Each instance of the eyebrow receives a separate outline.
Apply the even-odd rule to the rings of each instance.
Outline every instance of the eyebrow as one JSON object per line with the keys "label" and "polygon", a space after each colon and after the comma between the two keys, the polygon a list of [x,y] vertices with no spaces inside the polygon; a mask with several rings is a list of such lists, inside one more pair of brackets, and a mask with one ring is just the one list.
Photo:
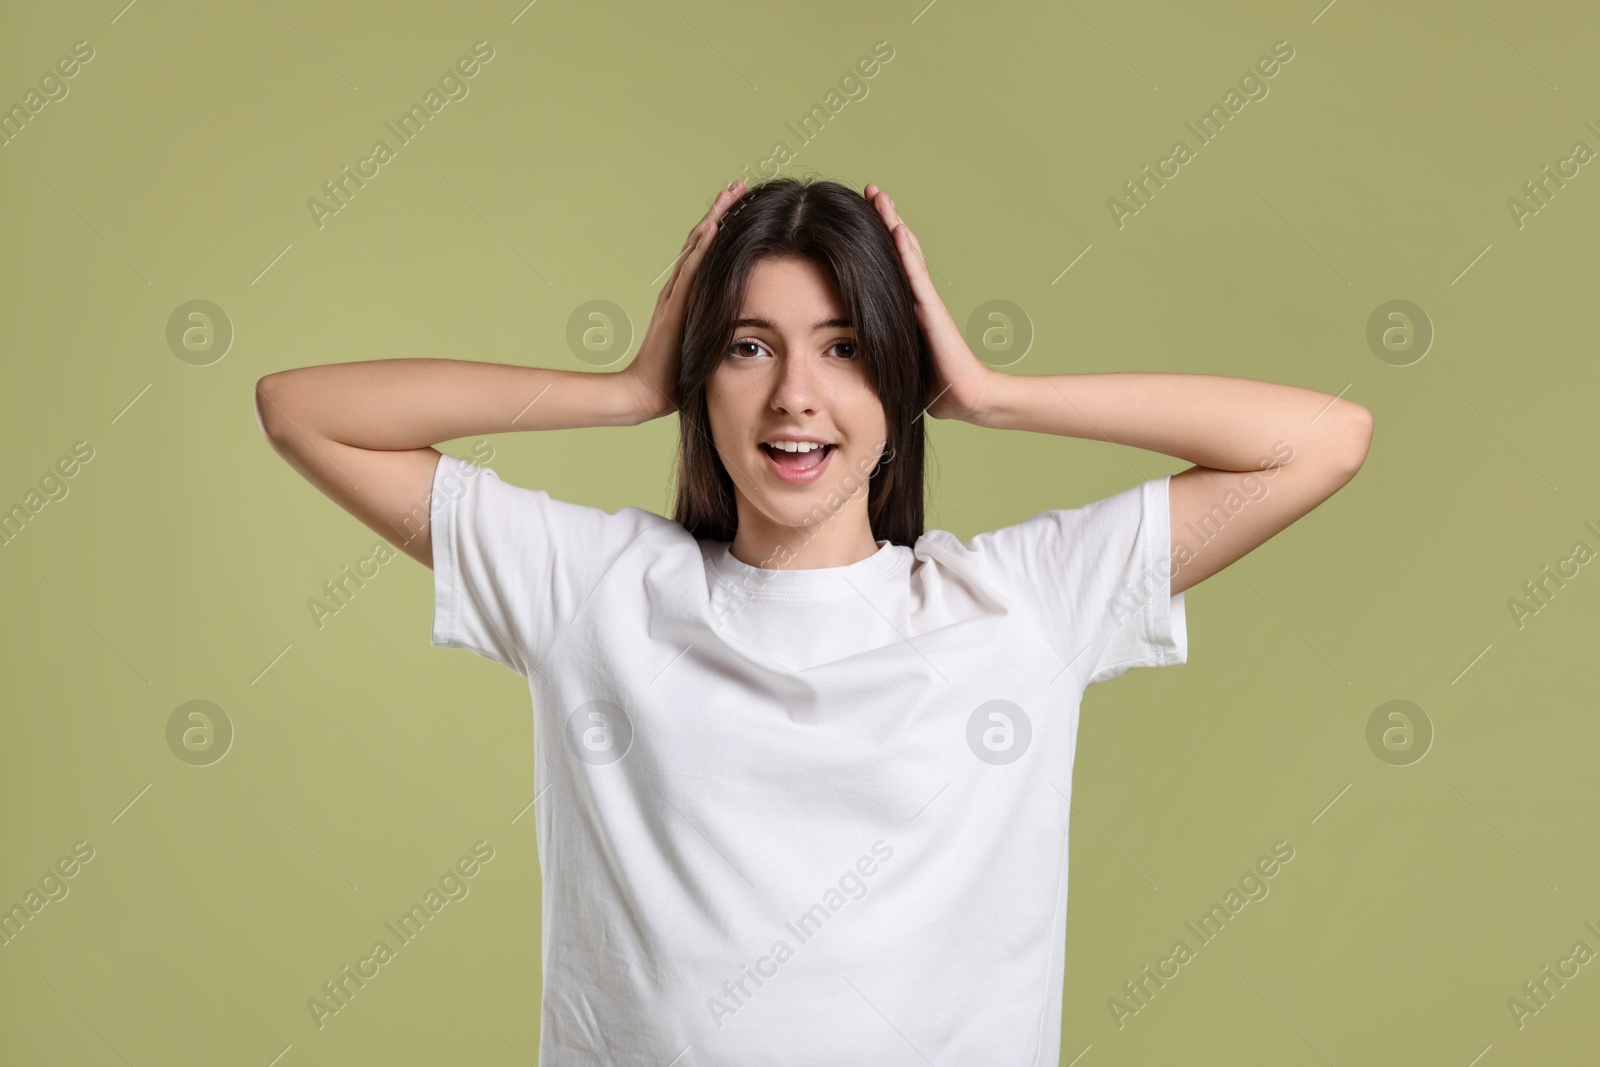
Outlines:
{"label": "eyebrow", "polygon": [[[817,321],[810,328],[814,331],[830,328],[854,328],[853,324],[849,318],[836,317]],[[758,317],[741,317],[735,321],[734,327],[753,327],[777,331],[777,327],[771,321]]]}

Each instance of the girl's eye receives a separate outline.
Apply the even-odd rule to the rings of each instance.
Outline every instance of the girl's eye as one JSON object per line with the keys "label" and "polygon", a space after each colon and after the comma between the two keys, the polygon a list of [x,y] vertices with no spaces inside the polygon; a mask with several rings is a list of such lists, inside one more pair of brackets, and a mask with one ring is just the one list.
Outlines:
{"label": "girl's eye", "polygon": [[[759,342],[754,340],[745,339],[733,341],[730,345],[728,351],[728,355],[744,358],[759,356],[765,347]],[[853,341],[837,341],[828,350],[837,352],[840,357],[849,360],[857,359],[857,343]]]}

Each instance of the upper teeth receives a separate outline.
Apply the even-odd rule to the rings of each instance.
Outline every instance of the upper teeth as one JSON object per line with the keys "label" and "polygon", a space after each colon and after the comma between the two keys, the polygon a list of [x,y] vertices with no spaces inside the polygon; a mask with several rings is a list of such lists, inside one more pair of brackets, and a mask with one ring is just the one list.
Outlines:
{"label": "upper teeth", "polygon": [[824,444],[813,442],[781,441],[769,442],[769,447],[790,452],[807,452],[826,447]]}

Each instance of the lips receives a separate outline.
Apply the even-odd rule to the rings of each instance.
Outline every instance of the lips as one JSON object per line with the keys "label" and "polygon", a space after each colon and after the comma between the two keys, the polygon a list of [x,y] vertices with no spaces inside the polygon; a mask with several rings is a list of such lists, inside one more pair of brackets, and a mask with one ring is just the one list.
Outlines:
{"label": "lips", "polygon": [[792,452],[762,444],[760,448],[781,465],[799,470],[809,469],[819,464],[835,446],[828,445],[821,449],[814,449],[804,452]]}
{"label": "lips", "polygon": [[827,465],[836,449],[835,445],[828,445],[820,450],[814,450],[804,453],[793,453],[763,445],[758,446],[771,470],[781,479],[790,484],[805,484],[816,479]]}

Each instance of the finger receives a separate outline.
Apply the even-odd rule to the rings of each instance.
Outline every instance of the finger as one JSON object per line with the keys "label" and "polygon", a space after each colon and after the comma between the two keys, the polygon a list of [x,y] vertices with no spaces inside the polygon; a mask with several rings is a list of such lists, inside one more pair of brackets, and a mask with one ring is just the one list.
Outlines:
{"label": "finger", "polygon": [[893,232],[894,239],[914,295],[919,304],[931,307],[938,303],[937,289],[932,281],[925,258],[914,235],[908,226],[903,221],[897,223]]}
{"label": "finger", "polygon": [[715,226],[709,226],[697,231],[692,242],[687,248],[685,255],[681,257],[672,277],[669,282],[671,293],[670,300],[681,301],[686,295],[688,288],[709,245],[710,238],[715,232]]}
{"label": "finger", "polygon": [[727,188],[719,192],[712,202],[707,212],[690,234],[690,240],[686,242],[686,248],[695,242],[697,234],[703,231],[704,227],[717,228],[721,218],[732,205],[746,190],[742,179],[738,179]]}
{"label": "finger", "polygon": [[682,298],[718,231],[721,218],[746,190],[742,179],[734,182],[730,188],[719,192],[707,213],[691,232],[685,243],[685,252],[678,260],[664,290],[671,294],[667,299],[678,300]]}
{"label": "finger", "polygon": [[[914,233],[899,215],[892,198],[881,190],[869,185],[876,192],[875,205],[890,230],[898,250],[900,238],[894,236],[898,229],[903,229],[909,248],[907,263],[908,273],[914,276],[918,269],[926,277],[926,258]],[[931,277],[927,281],[931,286]]]}
{"label": "finger", "polygon": [[874,183],[869,183],[864,192],[887,226],[911,286],[914,296],[918,303],[930,309],[943,306],[931,278],[925,255],[915,234],[900,216],[892,198]]}
{"label": "finger", "polygon": [[671,273],[662,289],[663,292],[670,292],[679,275],[686,257],[695,244],[703,237],[705,230],[706,216],[702,218],[690,231],[673,264]]}
{"label": "finger", "polygon": [[698,225],[691,232],[674,261],[669,274],[658,294],[658,302],[669,300],[682,270],[685,259],[701,232]]}
{"label": "finger", "polygon": [[902,220],[899,224],[904,230],[906,236],[919,259],[925,263],[926,258],[922,251],[919,240],[909,226]]}
{"label": "finger", "polygon": [[717,194],[707,212],[688,234],[675,267],[675,271],[681,267],[687,254],[698,245],[702,243],[705,236],[716,231],[722,216],[735,201],[746,191],[742,179],[735,181],[729,188],[721,191]]}
{"label": "finger", "polygon": [[891,197],[879,187],[870,184],[867,188],[873,192],[869,197],[880,216],[884,220],[886,227],[892,231],[896,224],[902,221]]}

